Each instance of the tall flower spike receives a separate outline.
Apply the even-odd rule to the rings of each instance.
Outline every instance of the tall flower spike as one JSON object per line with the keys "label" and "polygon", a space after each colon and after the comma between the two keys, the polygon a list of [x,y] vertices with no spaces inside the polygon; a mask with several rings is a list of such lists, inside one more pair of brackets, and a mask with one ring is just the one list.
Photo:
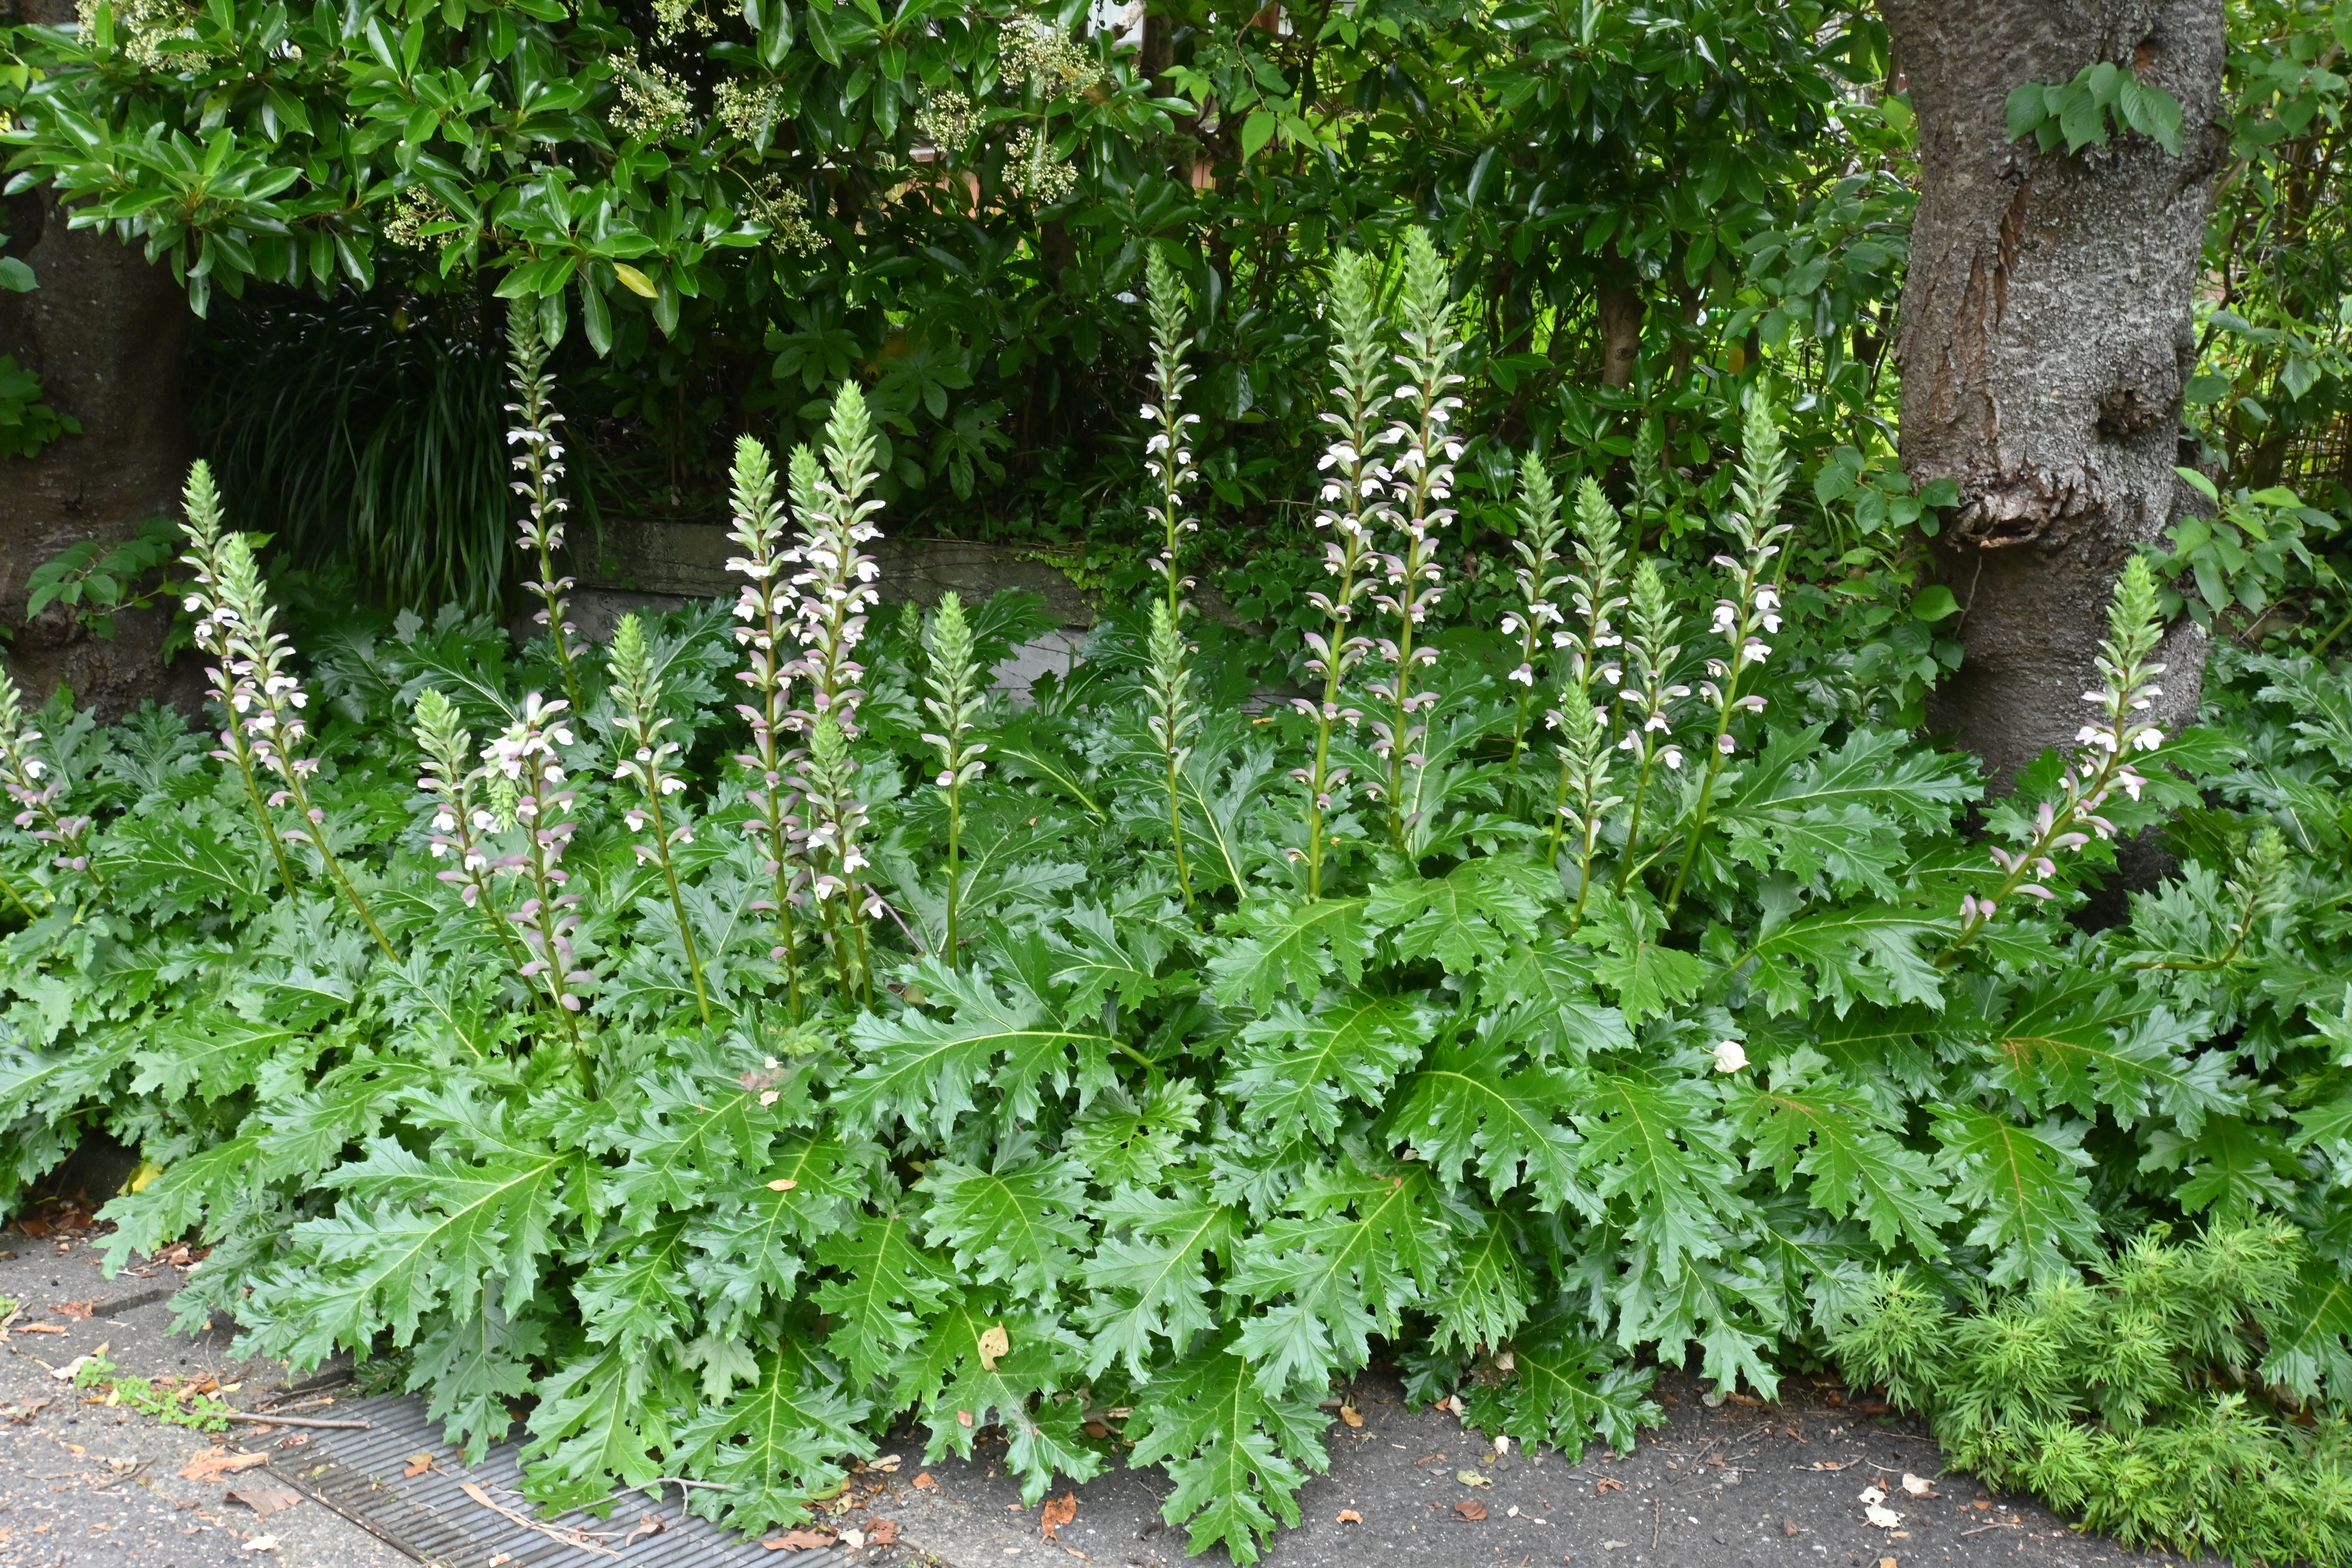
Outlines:
{"label": "tall flower spike", "polygon": [[499,907],[491,879],[491,858],[485,836],[498,829],[497,818],[477,794],[486,779],[483,768],[474,760],[473,735],[463,727],[457,707],[437,689],[427,686],[417,696],[413,733],[429,770],[419,778],[419,790],[436,803],[427,847],[436,860],[456,858],[457,865],[436,872],[437,879],[457,888],[462,903],[483,913],[492,931],[519,971],[526,960]]}
{"label": "tall flower spike", "polygon": [[1644,808],[1657,766],[1678,772],[1685,759],[1681,747],[1673,740],[1671,711],[1676,701],[1690,695],[1688,687],[1669,684],[1670,673],[1683,650],[1671,641],[1680,624],[1655,562],[1644,559],[1634,572],[1624,685],[1617,694],[1627,729],[1617,747],[1636,758],[1637,773],[1616,887],[1621,893],[1639,865],[1639,841]]}
{"label": "tall flower spike", "polygon": [[1201,724],[1191,700],[1191,677],[1186,666],[1187,647],[1173,610],[1168,604],[1153,601],[1149,647],[1148,684],[1152,708],[1145,721],[1163,754],[1170,827],[1180,886],[1189,909],[1193,900],[1182,827],[1179,783],[1181,772]]}
{"label": "tall flower spike", "polygon": [[[1580,703],[1590,709],[1596,679],[1612,694],[1623,678],[1622,667],[1614,651],[1622,646],[1622,634],[1612,617],[1628,603],[1620,591],[1624,557],[1619,517],[1596,482],[1588,476],[1579,483],[1573,527],[1577,548],[1577,570],[1566,577],[1576,621],[1553,633],[1554,647],[1567,654],[1559,701],[1563,712]],[[1549,859],[1557,864],[1563,822],[1559,813],[1569,800],[1573,782],[1569,760],[1564,756],[1556,789]]]}
{"label": "tall flower spike", "polygon": [[790,473],[791,496],[802,530],[799,542],[785,557],[801,568],[792,580],[802,595],[796,632],[802,652],[791,671],[808,684],[811,710],[798,718],[804,726],[830,714],[847,740],[856,736],[856,709],[865,694],[859,685],[866,672],[854,655],[866,632],[866,612],[878,599],[878,564],[862,547],[881,535],[870,520],[884,504],[870,493],[879,479],[876,443],[866,404],[859,388],[852,383],[839,392],[826,426],[826,446],[823,462],[805,446],[793,451]]}
{"label": "tall flower spike", "polygon": [[1409,817],[1406,774],[1426,764],[1417,746],[1426,733],[1426,721],[1415,718],[1436,702],[1436,693],[1413,691],[1414,671],[1437,658],[1435,647],[1418,641],[1418,633],[1444,592],[1434,535],[1457,515],[1449,503],[1461,445],[1451,428],[1463,400],[1452,390],[1465,379],[1453,369],[1461,351],[1447,268],[1426,231],[1418,227],[1407,232],[1398,326],[1403,350],[1395,357],[1403,377],[1393,396],[1404,410],[1383,435],[1398,449],[1391,518],[1402,534],[1398,552],[1385,559],[1390,591],[1375,600],[1397,623],[1397,636],[1376,645],[1381,658],[1393,669],[1391,679],[1370,684],[1370,690],[1390,706],[1391,718],[1374,725],[1374,750],[1388,761],[1387,785],[1392,835],[1402,845]]}
{"label": "tall flower spike", "polygon": [[1147,291],[1152,322],[1154,402],[1142,407],[1142,417],[1156,428],[1147,443],[1147,459],[1160,485],[1157,513],[1163,535],[1162,552],[1155,563],[1162,574],[1167,603],[1181,618],[1182,593],[1194,580],[1182,574],[1179,563],[1182,535],[1198,531],[1198,520],[1184,514],[1183,489],[1199,477],[1192,465],[1189,428],[1200,422],[1199,415],[1181,412],[1182,391],[1195,379],[1183,362],[1188,324],[1184,284],[1156,245],[1146,253]]}
{"label": "tall flower spike", "polygon": [[529,955],[520,973],[554,1005],[569,1035],[583,1091],[593,1094],[595,1087],[576,1018],[584,1006],[582,988],[593,983],[595,974],[578,960],[573,940],[580,923],[580,897],[568,891],[569,873],[562,864],[577,827],[569,814],[577,794],[569,788],[560,750],[574,743],[565,700],[530,692],[519,715],[481,752],[499,813],[521,831],[523,851],[493,863],[493,869],[524,879],[528,896],[507,915]]}
{"label": "tall flower spike", "polygon": [[[247,535],[222,531],[220,508],[206,467],[199,462],[189,486],[191,552],[183,559],[196,574],[186,606],[197,616],[196,647],[221,661],[210,674],[229,714],[231,759],[237,762],[290,888],[291,879],[279,840],[310,844],[385,957],[398,956],[331,847],[324,813],[310,798],[308,782],[320,767],[319,758],[306,755],[308,696],[291,668],[289,639],[273,630],[275,613]],[[279,831],[268,813],[290,803],[298,816],[298,826]],[[262,800],[261,774],[274,773],[280,787]],[[197,523],[198,500],[202,501],[205,521]]]}
{"label": "tall flower spike", "polygon": [[835,950],[837,976],[845,994],[866,994],[871,990],[864,920],[884,907],[860,875],[869,866],[860,838],[867,816],[854,789],[855,762],[849,757],[845,735],[834,714],[821,714],[813,725],[800,784],[810,814],[807,849],[813,872],[812,891],[824,915]]}
{"label": "tall flower spike", "polygon": [[2109,611],[2109,631],[2095,662],[2102,684],[2082,696],[2096,709],[2097,719],[2078,731],[2078,745],[2059,779],[2057,797],[2040,802],[2021,851],[1990,850],[2000,878],[1989,896],[1964,895],[1958,931],[1942,956],[1948,958],[1972,943],[2013,895],[2046,900],[2058,896],[2046,883],[2057,874],[2056,857],[2081,849],[2095,837],[2111,839],[2117,828],[2100,811],[2119,789],[2136,802],[2149,782],[2135,766],[2136,755],[2163,744],[2163,731],[2143,717],[2162,690],[2154,681],[2166,667],[2151,660],[2163,633],[2156,581],[2146,556],[2135,555],[2121,572]]}
{"label": "tall flower spike", "polygon": [[740,437],[730,475],[733,526],[728,537],[743,552],[727,565],[746,579],[735,605],[737,642],[746,649],[746,668],[736,675],[753,699],[736,707],[751,729],[752,748],[734,760],[755,776],[746,796],[756,814],[746,821],[744,830],[761,842],[764,869],[772,885],[768,908],[777,921],[776,941],[770,956],[784,970],[791,1016],[799,1019],[801,1005],[794,910],[800,897],[799,846],[803,829],[786,772],[793,758],[783,739],[792,721],[790,707],[792,628],[798,623],[801,598],[793,585],[770,452],[758,439]]}
{"label": "tall flower spike", "polygon": [[1318,466],[1322,477],[1315,526],[1328,532],[1324,547],[1324,568],[1333,580],[1332,593],[1310,592],[1306,597],[1326,616],[1326,630],[1306,633],[1308,670],[1324,678],[1322,700],[1295,700],[1296,708],[1316,723],[1316,748],[1311,766],[1290,774],[1307,786],[1304,819],[1306,844],[1296,853],[1307,861],[1308,899],[1319,898],[1326,816],[1343,797],[1349,770],[1331,765],[1331,743],[1336,728],[1361,719],[1360,711],[1341,706],[1343,682],[1371,645],[1353,629],[1358,607],[1371,588],[1374,530],[1385,519],[1391,471],[1381,457],[1381,421],[1391,402],[1376,303],[1377,265],[1370,257],[1347,252],[1336,259],[1327,315],[1332,332],[1330,361],[1332,382],[1321,419],[1336,431]]}
{"label": "tall flower spike", "polygon": [[1577,837],[1578,897],[1570,916],[1571,929],[1582,920],[1589,899],[1601,832],[1608,813],[1622,803],[1622,797],[1607,795],[1612,765],[1609,734],[1604,717],[1583,694],[1571,691],[1564,695],[1562,707],[1551,711],[1547,721],[1559,733],[1563,783],[1552,828],[1551,863],[1556,865],[1562,835],[1571,831]]}
{"label": "tall flower spike", "polygon": [[1790,526],[1777,521],[1779,505],[1793,473],[1773,411],[1768,384],[1752,387],[1745,412],[1743,449],[1733,492],[1738,505],[1726,519],[1738,544],[1737,554],[1717,554],[1713,561],[1727,580],[1727,596],[1716,600],[1712,629],[1726,644],[1722,657],[1708,659],[1699,692],[1716,709],[1717,720],[1695,805],[1686,848],[1666,899],[1667,912],[1674,912],[1696,858],[1722,764],[1738,748],[1730,728],[1737,713],[1761,713],[1766,699],[1740,691],[1745,673],[1767,660],[1772,649],[1763,637],[1777,634],[1781,624],[1780,599],[1771,565]]}
{"label": "tall flower spike", "polygon": [[1516,510],[1518,531],[1512,545],[1520,561],[1514,576],[1519,592],[1518,605],[1502,619],[1503,632],[1520,637],[1520,660],[1507,678],[1520,686],[1512,755],[1516,759],[1524,744],[1537,673],[1534,662],[1547,637],[1546,628],[1565,624],[1555,597],[1570,580],[1559,570],[1559,547],[1564,531],[1558,494],[1543,462],[1531,451],[1522,458]]}
{"label": "tall flower spike", "polygon": [[556,492],[565,472],[558,429],[564,416],[552,406],[553,378],[546,370],[547,346],[539,331],[537,311],[517,307],[508,311],[511,384],[519,401],[504,405],[518,420],[506,436],[509,445],[518,448],[509,464],[520,478],[509,484],[528,508],[520,523],[519,545],[535,560],[539,576],[523,585],[541,601],[535,622],[549,628],[566,697],[574,712],[582,709],[582,697],[576,671],[575,626],[568,621],[568,595],[576,580],[557,574],[556,562],[564,548],[567,501]]}
{"label": "tall flower spike", "polygon": [[[50,867],[87,878],[94,892],[105,892],[105,878],[92,867],[87,839],[92,818],[68,815],[59,810],[66,782],[41,749],[42,732],[26,725],[20,691],[5,672],[0,672],[0,786],[19,808],[12,820],[51,850]],[[32,910],[2,878],[0,887],[29,919]]]}
{"label": "tall flower spike", "polygon": [[646,835],[649,841],[633,846],[639,864],[653,863],[660,868],[677,922],[701,1020],[707,1027],[712,1019],[705,973],[683,897],[674,851],[693,840],[691,824],[680,808],[674,822],[667,800],[688,787],[674,765],[681,748],[665,736],[671,721],[659,712],[662,689],[639,618],[634,614],[621,617],[607,652],[615,710],[616,780],[635,784],[644,804],[626,808],[624,818],[631,831]]}
{"label": "tall flower spike", "polygon": [[986,744],[971,740],[982,701],[980,668],[960,595],[944,593],[922,639],[929,661],[925,678],[930,691],[923,705],[939,729],[921,737],[939,752],[940,767],[933,782],[942,794],[948,813],[948,888],[945,918],[945,956],[953,964],[960,948],[961,789],[983,772]]}

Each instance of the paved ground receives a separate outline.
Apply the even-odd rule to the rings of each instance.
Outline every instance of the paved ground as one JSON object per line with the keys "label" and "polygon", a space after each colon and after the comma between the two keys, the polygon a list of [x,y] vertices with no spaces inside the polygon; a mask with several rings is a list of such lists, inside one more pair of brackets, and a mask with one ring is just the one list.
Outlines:
{"label": "paved ground", "polygon": [[[1499,1454],[1445,1413],[1404,1407],[1395,1383],[1373,1375],[1356,1389],[1361,1428],[1331,1427],[1332,1470],[1302,1491],[1303,1526],[1278,1538],[1264,1560],[1273,1568],[1363,1568],[1364,1563],[1579,1564],[1580,1568],[2074,1568],[2177,1562],[2077,1534],[2038,1506],[1990,1493],[1961,1476],[1941,1476],[1937,1449],[1917,1424],[1832,1405],[1843,1391],[1790,1384],[1784,1407],[1705,1406],[1697,1384],[1675,1378],[1662,1385],[1671,1421],[1621,1460],[1595,1447],[1581,1462],[1556,1453]],[[1055,1544],[1043,1542],[1038,1510],[1019,1508],[1017,1485],[987,1459],[919,1467],[919,1435],[896,1445],[907,1456],[888,1496],[866,1506],[898,1520],[901,1537],[959,1568],[1017,1568],[1065,1559],[1148,1568],[1184,1562],[1184,1533],[1159,1522],[1167,1481],[1156,1471],[1113,1470],[1076,1491],[1078,1510]],[[1890,1529],[1870,1526],[1860,1494],[1874,1481],[1902,1521]],[[1912,1498],[1902,1486],[1906,1472],[1930,1482],[1928,1497]],[[912,1488],[916,1474],[929,1473],[937,1489]],[[1225,1568],[1222,1551],[1194,1562]],[[1489,1484],[1465,1484],[1465,1469]]]}
{"label": "paved ground", "polygon": [[[1706,1405],[1696,1383],[1674,1377],[1661,1386],[1670,1422],[1628,1456],[1498,1453],[1441,1410],[1405,1408],[1394,1382],[1371,1374],[1353,1391],[1362,1426],[1331,1426],[1332,1468],[1301,1493],[1305,1522],[1273,1543],[1269,1568],[1362,1568],[1369,1563],[1606,1568],[2094,1568],[2168,1562],[2075,1534],[2043,1510],[1941,1473],[1938,1451],[1916,1423],[1842,1405],[1843,1390],[1791,1382],[1783,1406]],[[35,1237],[0,1232],[0,1296],[23,1303],[0,1340],[0,1568],[129,1564],[169,1568],[278,1563],[298,1568],[395,1568],[413,1560],[308,1500],[264,1518],[229,1496],[246,1477],[184,1479],[180,1471],[205,1448],[268,1451],[282,1471],[299,1468],[299,1430],[245,1426],[223,1436],[205,1436],[108,1407],[50,1373],[102,1346],[125,1373],[215,1379],[239,1407],[291,1403],[282,1368],[229,1359],[226,1327],[193,1339],[171,1335],[168,1299],[185,1273],[160,1260],[105,1280],[86,1231]],[[892,1521],[898,1543],[858,1554],[873,1568],[1035,1568],[1069,1558],[1123,1568],[1168,1568],[1184,1562],[1184,1534],[1159,1519],[1168,1483],[1159,1471],[1114,1468],[1076,1491],[1076,1515],[1050,1543],[984,1436],[975,1461],[922,1466],[917,1432],[899,1434],[896,1472],[862,1475],[834,1523],[846,1527]],[[1870,1525],[1861,1494],[1874,1483],[1902,1520],[1891,1528]],[[301,1415],[331,1416],[333,1392],[302,1394]],[[1906,1473],[1929,1483],[1925,1498],[1906,1491]],[[1206,1568],[1230,1568],[1222,1551],[1197,1560]]]}
{"label": "paved ground", "polygon": [[[0,1297],[23,1304],[0,1337],[0,1564],[7,1568],[79,1568],[83,1564],[170,1568],[267,1563],[299,1568],[405,1568],[413,1560],[308,1500],[264,1517],[227,1495],[256,1478],[250,1470],[193,1482],[179,1474],[203,1449],[244,1448],[294,1461],[301,1435],[292,1428],[247,1426],[225,1436],[208,1436],[91,1402],[93,1393],[50,1375],[102,1345],[121,1372],[146,1376],[216,1377],[230,1403],[246,1408],[286,1396],[281,1368],[228,1359],[225,1330],[195,1339],[171,1336],[167,1300],[185,1275],[161,1262],[106,1280],[86,1231],[35,1237],[0,1231]],[[312,1404],[303,1414],[331,1416],[331,1406]]]}

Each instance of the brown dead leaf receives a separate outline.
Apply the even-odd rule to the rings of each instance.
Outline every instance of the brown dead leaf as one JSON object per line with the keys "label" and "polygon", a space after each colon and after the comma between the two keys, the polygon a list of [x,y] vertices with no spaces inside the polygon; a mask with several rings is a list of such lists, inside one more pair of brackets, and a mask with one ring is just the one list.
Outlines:
{"label": "brown dead leaf", "polygon": [[86,1321],[93,1315],[93,1309],[105,1298],[93,1298],[51,1304],[50,1311],[68,1320],[76,1321]]}
{"label": "brown dead leaf", "polygon": [[408,1460],[403,1471],[404,1478],[412,1479],[421,1475],[434,1467],[434,1458],[430,1452],[418,1452]]}
{"label": "brown dead leaf", "polygon": [[1755,1408],[1764,1407],[1767,1402],[1762,1399],[1735,1392],[1727,1392],[1725,1397],[1727,1402],[1741,1406]]}
{"label": "brown dead leaf", "polygon": [[1596,1480],[1596,1495],[1604,1495],[1611,1492],[1621,1492],[1624,1490],[1623,1483],[1609,1478],[1601,1478]]}
{"label": "brown dead leaf", "polygon": [[762,1541],[761,1545],[765,1550],[772,1552],[781,1551],[819,1550],[830,1548],[838,1539],[832,1531],[794,1529],[781,1536]]}
{"label": "brown dead leaf", "polygon": [[62,1334],[67,1332],[66,1329],[58,1325],[37,1322],[16,1324],[14,1331],[52,1334]]}
{"label": "brown dead leaf", "polygon": [[226,1495],[228,1501],[244,1504],[258,1517],[264,1518],[299,1504],[301,1496],[286,1484],[268,1477],[257,1477],[229,1490]]}
{"label": "brown dead leaf", "polygon": [[1001,1321],[979,1334],[977,1342],[978,1355],[984,1370],[992,1372],[997,1370],[998,1359],[1009,1353],[1010,1347],[1009,1334]]}
{"label": "brown dead leaf", "polygon": [[968,1428],[972,1426],[974,1418],[971,1412],[965,1410],[958,1410],[956,1414],[959,1424]]}
{"label": "brown dead leaf", "polygon": [[765,1184],[770,1190],[782,1193],[795,1190],[799,1183],[792,1179],[780,1179]]}
{"label": "brown dead leaf", "polygon": [[207,1447],[197,1450],[179,1473],[183,1479],[198,1482],[209,1481],[221,1476],[245,1470],[268,1462],[266,1453],[241,1453],[221,1448]]}
{"label": "brown dead leaf", "polygon": [[1781,1522],[1781,1531],[1784,1537],[1792,1539],[1803,1533],[1803,1530],[1792,1519],[1784,1517]]}
{"label": "brown dead leaf", "polygon": [[879,1519],[870,1521],[866,1531],[868,1545],[886,1547],[895,1545],[897,1539],[897,1528],[894,1521]]}
{"label": "brown dead leaf", "polygon": [[652,1512],[644,1512],[637,1526],[622,1540],[621,1546],[625,1548],[638,1539],[662,1533],[667,1528],[666,1521]]}
{"label": "brown dead leaf", "polygon": [[1415,1467],[1426,1466],[1430,1464],[1443,1461],[1446,1457],[1442,1453],[1433,1453],[1412,1462]]}
{"label": "brown dead leaf", "polygon": [[939,1482],[927,1471],[919,1474],[910,1484],[913,1489],[922,1490],[938,1490]]}
{"label": "brown dead leaf", "polygon": [[1044,1507],[1041,1516],[1043,1537],[1048,1541],[1058,1541],[1057,1530],[1074,1521],[1077,1511],[1077,1500],[1074,1490],[1065,1493],[1061,1499],[1050,1500]]}
{"label": "brown dead leaf", "polygon": [[1361,1514],[1352,1510],[1347,1510],[1338,1512],[1337,1522],[1343,1524],[1361,1524],[1363,1521]]}
{"label": "brown dead leaf", "polygon": [[1364,1424],[1362,1415],[1350,1404],[1342,1404],[1338,1414],[1345,1425],[1351,1428],[1360,1428]]}
{"label": "brown dead leaf", "polygon": [[1453,1505],[1454,1513],[1465,1521],[1483,1521],[1488,1517],[1488,1510],[1481,1501],[1474,1498],[1461,1500]]}
{"label": "brown dead leaf", "polygon": [[1087,1436],[1096,1439],[1104,1439],[1110,1436],[1110,1428],[1099,1420],[1089,1420],[1083,1425],[1083,1431]]}

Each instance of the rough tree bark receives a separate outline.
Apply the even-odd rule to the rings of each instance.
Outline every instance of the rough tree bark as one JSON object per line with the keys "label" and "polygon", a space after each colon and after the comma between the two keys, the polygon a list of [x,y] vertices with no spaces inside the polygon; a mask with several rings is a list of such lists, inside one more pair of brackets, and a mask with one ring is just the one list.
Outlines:
{"label": "rough tree bark", "polygon": [[0,294],[0,349],[41,376],[49,405],[80,421],[81,434],[65,436],[30,458],[0,458],[0,620],[15,631],[7,661],[35,702],[63,682],[81,706],[110,721],[145,698],[193,702],[164,668],[160,653],[169,615],[159,609],[117,616],[114,639],[96,639],[55,606],[26,625],[26,574],[65,549],[84,540],[129,538],[146,517],[175,513],[189,452],[180,384],[189,317],[184,292],[164,268],[147,266],[138,251],[94,230],[68,230],[66,216],[46,194],[9,203],[9,249],[34,268],[39,286],[28,294]]}
{"label": "rough tree bark", "polygon": [[1640,359],[1642,328],[1646,308],[1633,269],[1622,266],[1613,243],[1605,249],[1603,269],[1596,280],[1596,306],[1601,350],[1601,382],[1607,386],[1622,389],[1630,385]]}
{"label": "rough tree bark", "polygon": [[[1962,668],[1938,690],[1930,718],[1979,754],[2000,783],[2049,746],[2074,741],[2114,576],[2131,552],[2175,521],[2189,493],[2179,479],[2181,396],[2194,359],[2189,314],[2212,184],[2224,150],[2218,118],[2225,43],[2222,0],[1880,0],[1919,122],[1922,186],[1899,317],[1900,455],[1916,479],[1952,479],[1961,496],[1938,541],[1942,575],[1964,606]],[[2098,60],[2112,61],[2181,100],[2185,130],[2179,156],[2129,131],[2073,155],[2008,137],[2004,102],[2020,83],[2064,83]],[[2166,716],[2177,722],[2196,710],[2204,653],[2203,634],[2185,618],[2167,637]]]}

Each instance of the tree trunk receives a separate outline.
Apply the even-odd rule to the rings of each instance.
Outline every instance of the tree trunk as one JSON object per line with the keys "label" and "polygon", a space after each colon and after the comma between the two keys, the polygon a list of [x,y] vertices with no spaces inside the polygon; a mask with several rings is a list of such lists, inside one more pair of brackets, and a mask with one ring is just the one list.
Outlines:
{"label": "tree trunk", "polygon": [[129,538],[145,518],[176,512],[189,455],[180,381],[189,321],[184,294],[166,269],[147,265],[138,251],[97,230],[68,230],[66,216],[44,192],[36,202],[10,204],[10,247],[34,268],[39,286],[25,295],[0,293],[0,349],[41,377],[47,404],[82,425],[29,458],[0,458],[0,621],[15,630],[8,662],[37,703],[62,682],[81,706],[110,720],[146,698],[194,703],[192,677],[172,679],[160,655],[170,612],[161,609],[117,616],[112,640],[96,638],[56,606],[26,624],[27,574],[75,542]]}
{"label": "tree trunk", "polygon": [[1630,385],[1639,362],[1644,302],[1630,274],[1603,271],[1596,287],[1598,322],[1601,346],[1601,381],[1607,386],[1622,389]]}
{"label": "tree trunk", "polygon": [[[1919,122],[1922,181],[1895,351],[1902,375],[1900,456],[1915,479],[1951,479],[1961,495],[1937,542],[1941,575],[1963,605],[1963,667],[1937,692],[1930,717],[1983,758],[2002,783],[2049,746],[2072,743],[2082,721],[2112,583],[2124,560],[2176,520],[2189,491],[2178,480],[2181,399],[2194,357],[2189,314],[2212,183],[2224,150],[2217,120],[2225,44],[2221,0],[1880,0]],[[2183,151],[2178,157],[2127,130],[2073,154],[2008,137],[2005,99],[2021,83],[2063,84],[2105,59],[2173,94],[2184,107]],[[2194,713],[2201,681],[2204,634],[2184,618],[2167,637],[2164,717],[2169,729]]]}

